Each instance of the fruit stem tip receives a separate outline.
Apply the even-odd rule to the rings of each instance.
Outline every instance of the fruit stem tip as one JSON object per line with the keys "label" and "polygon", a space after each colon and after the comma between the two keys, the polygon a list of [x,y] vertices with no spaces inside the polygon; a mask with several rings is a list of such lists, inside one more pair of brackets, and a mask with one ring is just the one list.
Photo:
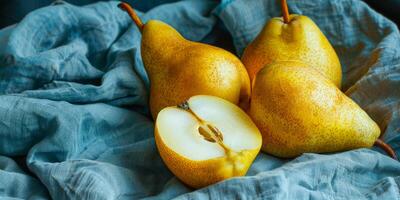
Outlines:
{"label": "fruit stem tip", "polygon": [[134,10],[128,3],[122,2],[121,3],[117,5],[120,9],[128,13],[128,14],[135,23],[141,32],[143,31],[143,26],[144,26],[141,20],[137,14]]}
{"label": "fruit stem tip", "polygon": [[379,147],[385,151],[389,156],[396,160],[398,160],[396,153],[390,146],[391,145],[386,144],[383,140],[379,139],[377,139],[374,144],[374,145]]}
{"label": "fruit stem tip", "polygon": [[287,23],[285,24],[289,23],[289,14],[287,2],[286,0],[281,0],[281,5],[282,13],[284,21],[284,23]]}

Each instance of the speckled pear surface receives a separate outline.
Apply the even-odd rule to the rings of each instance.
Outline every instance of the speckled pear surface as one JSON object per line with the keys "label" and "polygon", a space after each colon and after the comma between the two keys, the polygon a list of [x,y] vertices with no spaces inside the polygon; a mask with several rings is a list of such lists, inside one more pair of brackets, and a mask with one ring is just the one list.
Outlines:
{"label": "speckled pear surface", "polygon": [[261,131],[263,138],[263,143],[262,150],[273,155],[280,157],[294,157],[306,152],[312,152],[321,153],[341,151],[357,148],[367,147],[371,147],[380,134],[380,130],[376,123],[353,101],[343,93],[328,79],[312,68],[299,62],[287,61],[275,63],[267,66],[258,73],[254,84],[249,113],[254,122]]}
{"label": "speckled pear surface", "polygon": [[336,86],[340,88],[342,76],[341,67],[338,57],[335,51],[327,39],[314,22],[309,18],[305,16],[292,14],[289,18],[290,20],[288,24],[284,23],[282,18],[272,18],[264,27],[257,37],[249,45],[245,50],[242,57],[242,61],[248,71],[251,81],[256,76],[257,72],[266,65],[276,61],[287,60],[296,60],[302,62],[315,69],[331,80]]}
{"label": "speckled pear surface", "polygon": [[238,104],[240,99],[246,105],[250,95],[250,83],[248,75],[245,68],[239,59],[234,55],[227,51],[220,48],[205,44],[189,41],[185,39],[172,27],[165,23],[155,20],[150,20],[144,26],[142,36],[141,53],[146,70],[149,76],[151,85],[150,92],[150,107],[153,118],[155,119],[160,110],[168,106],[176,105],[195,95],[211,95],[223,98],[233,103]]}

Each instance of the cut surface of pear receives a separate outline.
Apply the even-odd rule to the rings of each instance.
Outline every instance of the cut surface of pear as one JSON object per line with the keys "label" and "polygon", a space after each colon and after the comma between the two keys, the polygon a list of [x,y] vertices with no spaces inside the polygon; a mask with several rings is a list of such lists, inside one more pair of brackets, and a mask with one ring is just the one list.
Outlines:
{"label": "cut surface of pear", "polygon": [[248,169],[258,153],[261,147],[261,135],[258,129],[247,114],[238,107],[230,102],[218,97],[203,95],[198,95],[191,98],[184,103],[177,107],[168,107],[163,109],[158,115],[156,120],[155,135],[156,143],[161,156],[169,169],[182,181],[192,187],[197,188],[206,186],[231,177],[245,175]]}
{"label": "cut surface of pear", "polygon": [[258,73],[254,84],[249,113],[254,122],[261,131],[263,138],[263,151],[279,157],[294,157],[307,152],[318,153],[322,153],[342,151],[359,148],[368,148],[374,145],[380,134],[379,126],[370,118],[366,112],[362,109],[351,99],[343,93],[327,78],[312,68],[302,63],[291,61],[281,61],[266,66]]}

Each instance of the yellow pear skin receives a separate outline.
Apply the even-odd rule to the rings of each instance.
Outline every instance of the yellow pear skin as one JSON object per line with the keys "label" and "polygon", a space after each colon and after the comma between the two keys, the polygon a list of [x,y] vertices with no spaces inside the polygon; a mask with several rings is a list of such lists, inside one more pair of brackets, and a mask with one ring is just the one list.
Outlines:
{"label": "yellow pear skin", "polygon": [[243,106],[248,102],[250,95],[250,84],[249,77],[244,66],[236,56],[225,50],[210,45],[189,41],[185,39],[173,28],[165,23],[155,20],[150,20],[144,25],[142,34],[141,53],[143,62],[150,79],[150,108],[154,120],[161,109],[166,107],[178,104],[195,95],[211,95],[223,98],[237,105],[240,99]]}
{"label": "yellow pear skin", "polygon": [[275,156],[289,158],[294,157],[306,152],[323,153],[341,151],[365,147],[371,147],[380,135],[380,130],[376,123],[353,101],[343,93],[327,78],[309,66],[299,62],[289,61],[281,61],[269,65],[259,71],[256,77],[252,94],[249,114],[261,132],[263,139],[262,150]]}
{"label": "yellow pear skin", "polygon": [[257,37],[246,48],[242,56],[242,61],[248,71],[251,81],[253,80],[259,70],[265,66],[274,62],[285,60],[296,60],[302,62],[315,69],[328,78],[338,87],[340,88],[342,79],[341,64],[335,51],[327,39],[314,22],[309,18],[305,16],[292,14],[288,17],[290,21],[286,24],[282,18],[272,18],[264,27]]}

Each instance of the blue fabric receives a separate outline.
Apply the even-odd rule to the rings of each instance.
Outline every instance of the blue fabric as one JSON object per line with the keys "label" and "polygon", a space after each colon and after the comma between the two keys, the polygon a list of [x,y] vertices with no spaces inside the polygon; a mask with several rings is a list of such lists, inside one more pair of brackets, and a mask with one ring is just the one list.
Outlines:
{"label": "blue fabric", "polygon": [[[305,154],[293,160],[282,160],[261,152],[245,177],[234,178],[194,191],[183,184],[169,172],[158,155],[153,138],[153,125],[147,105],[149,82],[140,57],[140,33],[126,14],[117,8],[118,2],[107,2],[81,7],[66,4],[50,6],[31,12],[19,24],[0,30],[0,198],[5,199],[169,199],[173,198],[186,199],[400,199],[400,163],[389,158],[379,149],[361,149],[333,154]],[[351,0],[332,1],[320,0],[293,0],[289,2],[290,11],[310,16],[319,26],[334,46],[342,62],[344,91],[369,113],[384,131],[384,138],[400,155],[400,35],[395,25],[359,1]],[[160,19],[172,25],[188,39],[216,44],[220,41],[231,37],[239,57],[245,47],[256,35],[270,17],[281,15],[276,1],[254,0],[228,0],[220,2],[204,1],[185,1],[160,6],[140,15],[144,21],[151,19]],[[231,35],[220,36],[225,31]]]}

